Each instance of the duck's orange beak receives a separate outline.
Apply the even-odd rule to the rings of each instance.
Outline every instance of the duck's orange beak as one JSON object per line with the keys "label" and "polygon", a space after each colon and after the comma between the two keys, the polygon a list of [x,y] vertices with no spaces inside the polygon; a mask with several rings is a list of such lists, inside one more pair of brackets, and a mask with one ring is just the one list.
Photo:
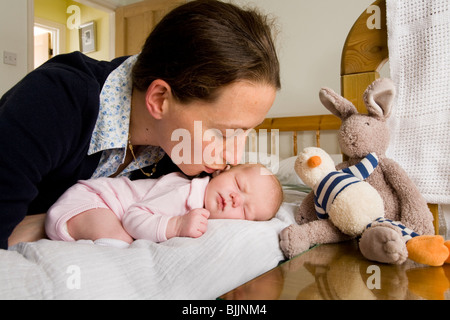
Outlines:
{"label": "duck's orange beak", "polygon": [[308,167],[312,169],[318,167],[322,162],[321,158],[318,156],[312,156],[314,157],[309,158],[307,162]]}

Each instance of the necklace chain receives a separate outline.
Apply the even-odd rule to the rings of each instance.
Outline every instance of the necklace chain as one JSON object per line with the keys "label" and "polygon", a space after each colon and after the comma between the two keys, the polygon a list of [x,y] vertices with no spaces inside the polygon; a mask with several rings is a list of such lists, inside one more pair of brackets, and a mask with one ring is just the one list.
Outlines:
{"label": "necklace chain", "polygon": [[144,171],[140,166],[135,155],[133,146],[131,143],[131,136],[129,133],[128,138],[128,146],[133,158],[135,162],[138,166],[140,171],[146,176],[148,177],[152,177],[155,174],[157,166],[160,161],[163,157],[162,155],[153,165],[152,172],[150,173]]}

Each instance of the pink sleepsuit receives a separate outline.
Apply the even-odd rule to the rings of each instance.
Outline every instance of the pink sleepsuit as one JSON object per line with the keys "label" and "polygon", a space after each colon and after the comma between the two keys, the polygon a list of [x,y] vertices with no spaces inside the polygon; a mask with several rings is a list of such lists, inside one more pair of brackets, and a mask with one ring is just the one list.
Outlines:
{"label": "pink sleepsuit", "polygon": [[81,181],[66,191],[48,211],[46,223],[46,232],[50,239],[55,240],[74,241],[67,231],[67,221],[73,217],[86,211],[98,208],[106,208],[111,209],[122,223],[126,231],[135,239],[145,239],[157,242],[161,242],[167,240],[165,235],[168,222],[171,217],[187,214],[192,209],[204,207],[204,198],[206,187],[209,181],[210,177],[188,179],[180,173],[172,173],[157,179],[148,179],[132,181],[126,177],[114,178],[103,178]]}

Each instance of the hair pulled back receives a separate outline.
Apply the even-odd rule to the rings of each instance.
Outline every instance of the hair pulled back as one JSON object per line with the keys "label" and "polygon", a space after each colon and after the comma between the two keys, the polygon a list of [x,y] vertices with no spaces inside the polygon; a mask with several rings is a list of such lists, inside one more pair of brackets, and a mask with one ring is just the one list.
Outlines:
{"label": "hair pulled back", "polygon": [[189,2],[176,8],[163,18],[151,33],[145,43],[132,72],[133,87],[144,92],[154,80],[161,79],[167,82],[171,87],[173,96],[182,103],[187,103],[193,100],[214,100],[220,88],[236,81],[243,80],[270,85],[280,90],[280,67],[272,37],[272,29],[268,17],[261,14],[254,10],[244,10],[234,5],[215,0],[198,0]]}

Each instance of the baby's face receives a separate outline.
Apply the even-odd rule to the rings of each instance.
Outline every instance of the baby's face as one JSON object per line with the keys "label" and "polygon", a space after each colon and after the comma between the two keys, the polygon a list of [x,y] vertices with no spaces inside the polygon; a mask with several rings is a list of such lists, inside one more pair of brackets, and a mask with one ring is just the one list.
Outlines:
{"label": "baby's face", "polygon": [[274,205],[271,205],[274,201],[275,196],[274,187],[277,187],[273,177],[267,169],[255,166],[238,166],[222,173],[211,180],[207,187],[205,195],[205,208],[210,211],[210,219],[242,219],[254,221],[263,221],[271,219],[274,214]]}

